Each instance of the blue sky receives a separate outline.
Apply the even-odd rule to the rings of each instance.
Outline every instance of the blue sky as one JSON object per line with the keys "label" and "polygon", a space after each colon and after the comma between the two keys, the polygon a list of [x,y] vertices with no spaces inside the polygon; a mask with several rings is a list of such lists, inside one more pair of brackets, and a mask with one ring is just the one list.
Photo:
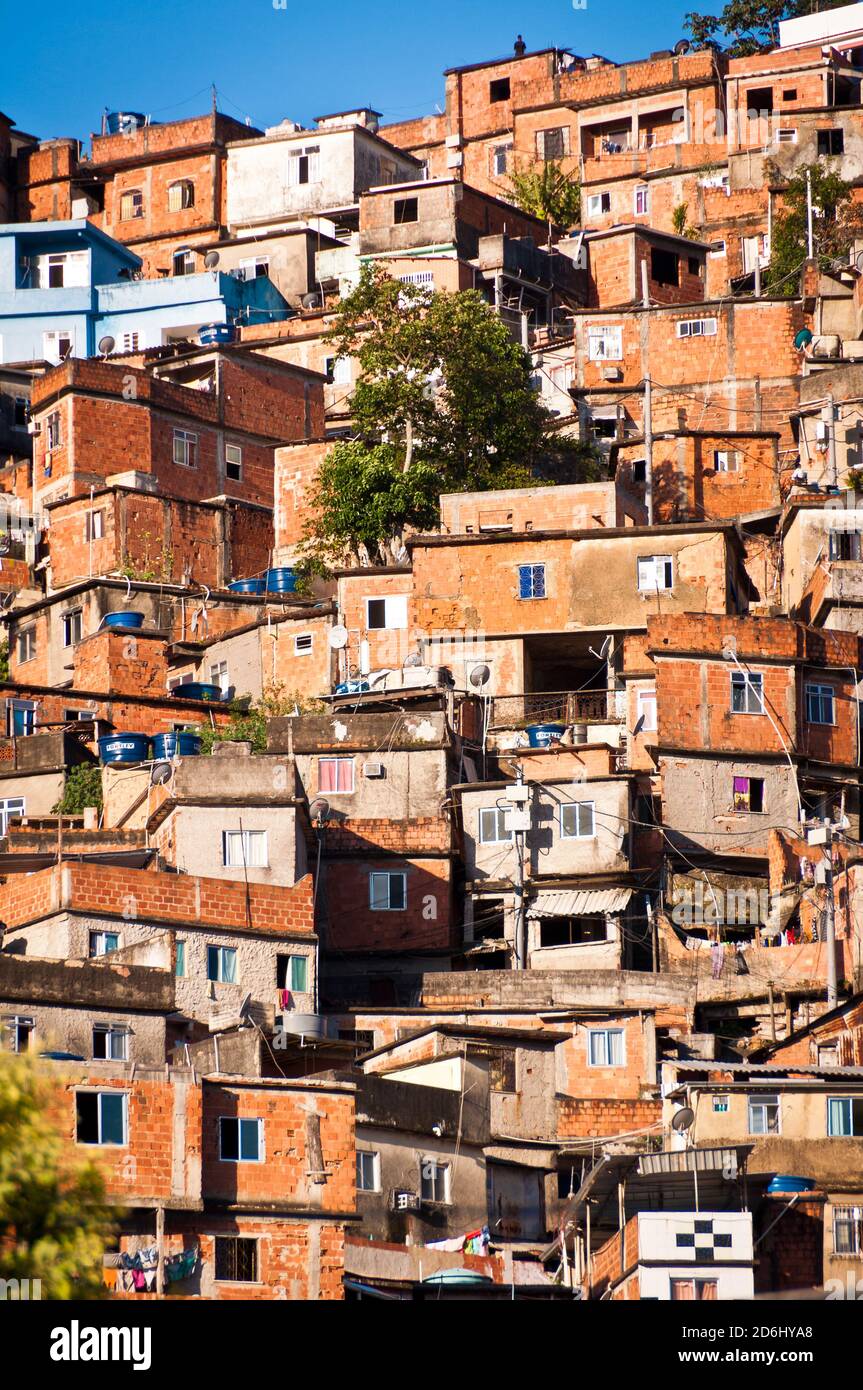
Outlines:
{"label": "blue sky", "polygon": [[439,0],[427,5],[401,0],[288,0],[285,9],[274,9],[273,0],[77,0],[43,0],[19,10],[16,25],[7,18],[0,47],[0,107],[22,129],[44,138],[70,135],[85,139],[98,128],[103,108],[140,110],[163,122],[207,110],[210,84],[216,82],[220,109],[264,127],[287,117],[309,124],[316,115],[370,103],[390,122],[430,112],[443,100],[443,69],[507,54],[517,33],[522,32],[530,50],[555,45],[625,61],[671,45],[684,34],[683,17],[691,3],[646,5],[640,0],[587,0],[587,8],[574,10],[572,0]]}

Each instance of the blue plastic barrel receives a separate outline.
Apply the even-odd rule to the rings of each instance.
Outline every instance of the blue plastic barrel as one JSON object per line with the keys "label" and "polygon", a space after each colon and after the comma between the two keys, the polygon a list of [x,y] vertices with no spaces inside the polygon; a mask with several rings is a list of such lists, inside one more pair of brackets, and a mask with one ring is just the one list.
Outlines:
{"label": "blue plastic barrel", "polygon": [[142,628],[145,620],[145,615],[141,612],[129,610],[119,610],[105,615],[103,619],[103,626],[111,628],[121,627],[138,629]]}
{"label": "blue plastic barrel", "polygon": [[349,695],[369,692],[370,688],[369,682],[365,680],[351,680],[336,685],[334,693],[337,695]]}
{"label": "blue plastic barrel", "polygon": [[264,578],[248,578],[239,580],[233,581],[228,586],[230,591],[243,594],[260,595],[266,592],[266,584]]}
{"label": "blue plastic barrel", "polygon": [[103,765],[119,766],[139,763],[148,760],[150,737],[140,733],[123,733],[100,737],[98,741],[100,758]]}
{"label": "blue plastic barrel", "polygon": [[153,736],[153,755],[155,760],[169,760],[177,756],[193,756],[201,754],[202,740],[199,735],[186,731],[180,731]]}
{"label": "blue plastic barrel", "polygon": [[223,323],[215,323],[201,327],[198,333],[198,341],[201,346],[206,346],[223,343],[229,343],[234,340],[236,332],[234,325]]}
{"label": "blue plastic barrel", "polygon": [[296,588],[297,577],[295,569],[286,567],[268,569],[265,576],[265,587],[267,592],[294,592]]}
{"label": "blue plastic barrel", "polygon": [[544,748],[561,739],[566,730],[566,725],[561,723],[548,723],[528,726],[526,730],[530,748]]}
{"label": "blue plastic barrel", "polygon": [[190,682],[175,686],[171,693],[176,697],[180,699],[200,700],[210,702],[222,701],[223,696],[220,686],[206,683]]}
{"label": "blue plastic barrel", "polygon": [[814,1180],[800,1176],[784,1175],[776,1175],[771,1181],[767,1189],[768,1193],[781,1194],[811,1191],[815,1186]]}

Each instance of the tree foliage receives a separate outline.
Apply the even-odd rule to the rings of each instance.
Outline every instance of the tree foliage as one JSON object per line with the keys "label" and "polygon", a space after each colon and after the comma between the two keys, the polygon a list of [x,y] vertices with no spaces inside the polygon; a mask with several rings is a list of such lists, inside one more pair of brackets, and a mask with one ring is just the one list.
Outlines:
{"label": "tree foliage", "polygon": [[105,1293],[101,1272],[103,1252],[111,1237],[115,1215],[106,1203],[103,1176],[92,1162],[73,1164],[66,1159],[66,1143],[52,1117],[60,1097],[60,1087],[42,1066],[27,1057],[0,1052],[0,1280],[31,1280],[40,1280],[43,1299],[94,1299]]}
{"label": "tree foliage", "polygon": [[[811,182],[811,193],[813,208],[813,250],[822,269],[829,269],[835,260],[847,261],[848,252],[855,238],[863,235],[863,220],[852,198],[852,186],[824,161],[800,166],[788,182],[782,194],[782,208],[774,216],[771,237],[771,259],[764,276],[764,286],[769,293],[793,297],[799,293],[799,273],[808,253],[807,174]],[[771,182],[781,181],[782,176],[774,166],[768,165],[767,174]]]}
{"label": "tree foliage", "polygon": [[84,763],[71,767],[65,781],[62,795],[52,808],[52,813],[64,815],[80,814],[85,808],[94,807],[101,812],[103,802],[101,772],[97,764]]}
{"label": "tree foliage", "polygon": [[357,437],[336,445],[323,462],[309,496],[310,517],[303,548],[305,564],[323,570],[333,563],[387,563],[403,555],[404,530],[434,527],[439,515],[438,495],[449,490],[479,491],[532,484],[536,465],[555,451],[572,455],[573,447],[554,440],[551,417],[532,387],[530,359],[483,297],[475,291],[438,292],[394,280],[378,267],[364,267],[357,289],[343,300],[328,338],[338,355],[354,357],[359,369],[351,406]]}
{"label": "tree foliage", "polygon": [[581,190],[577,181],[564,171],[559,161],[546,160],[539,168],[515,169],[509,177],[513,197],[521,210],[552,225],[567,229],[577,225],[581,214]]}
{"label": "tree foliage", "polygon": [[266,686],[259,700],[252,702],[249,696],[241,697],[233,701],[230,707],[230,718],[226,725],[219,727],[206,726],[201,730],[202,752],[209,755],[217,743],[235,741],[252,743],[252,753],[262,753],[267,751],[267,721],[272,718],[289,716],[298,713],[325,712],[325,707],[321,702],[306,700],[295,691],[288,690],[283,682],[274,682]]}
{"label": "tree foliage", "polygon": [[722,48],[730,56],[739,57],[769,50],[779,43],[779,22],[816,11],[829,10],[847,2],[847,0],[782,0],[730,0],[717,15],[706,15],[690,11],[685,17],[685,24],[695,44],[700,47],[712,44]]}

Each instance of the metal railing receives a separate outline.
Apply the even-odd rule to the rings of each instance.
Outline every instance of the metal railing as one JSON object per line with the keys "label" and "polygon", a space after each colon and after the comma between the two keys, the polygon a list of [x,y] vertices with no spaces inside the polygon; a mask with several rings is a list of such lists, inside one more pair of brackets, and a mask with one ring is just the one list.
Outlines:
{"label": "metal railing", "polygon": [[623,712],[618,706],[618,692],[611,690],[589,690],[574,692],[528,692],[491,698],[490,729],[497,729],[542,723],[623,722]]}

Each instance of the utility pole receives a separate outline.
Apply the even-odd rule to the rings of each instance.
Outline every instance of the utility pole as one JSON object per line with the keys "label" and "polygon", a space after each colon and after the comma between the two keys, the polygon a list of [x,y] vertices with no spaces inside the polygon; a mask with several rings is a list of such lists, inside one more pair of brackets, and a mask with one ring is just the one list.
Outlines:
{"label": "utility pole", "polygon": [[836,414],[833,395],[828,393],[822,415],[826,424],[827,438],[827,487],[835,487],[837,483],[836,438],[835,420],[836,422]]}
{"label": "utility pole", "polygon": [[510,822],[513,832],[516,854],[514,890],[515,908],[515,946],[516,968],[522,970],[527,968],[528,961],[524,880],[525,836],[530,823],[530,814],[528,808],[529,789],[524,783],[524,772],[521,763],[515,765],[516,784],[508,790],[508,799],[511,803]]}
{"label": "utility pole", "polygon": [[645,502],[648,526],[653,525],[653,441],[652,418],[652,385],[650,376],[646,375],[644,379],[644,403],[643,408],[644,422],[645,472]]}
{"label": "utility pole", "polygon": [[811,261],[814,255],[813,212],[811,180],[811,171],[807,169],[806,177],[807,193],[807,237],[808,257]]}
{"label": "utility pole", "polygon": [[827,1005],[828,1011],[836,1007],[838,1003],[838,986],[836,954],[835,910],[832,848],[834,828],[830,820],[825,818],[823,825],[815,827],[808,832],[807,840],[810,845],[823,845],[825,849],[825,883],[827,894],[826,912],[827,982]]}

